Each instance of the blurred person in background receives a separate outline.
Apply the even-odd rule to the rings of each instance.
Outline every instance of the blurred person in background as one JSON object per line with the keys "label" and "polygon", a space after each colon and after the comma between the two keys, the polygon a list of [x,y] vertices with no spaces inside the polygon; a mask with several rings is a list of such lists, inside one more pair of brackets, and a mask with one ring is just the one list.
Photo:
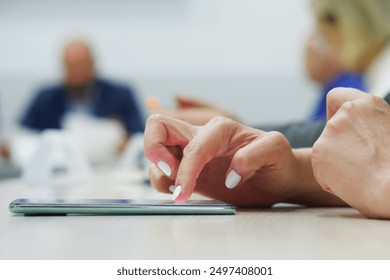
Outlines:
{"label": "blurred person in background", "polygon": [[116,120],[119,122],[125,132],[125,136],[122,143],[118,149],[120,151],[124,148],[130,136],[135,133],[144,132],[144,119],[142,111],[138,104],[134,91],[130,87],[115,83],[101,78],[97,75],[95,67],[94,59],[91,48],[87,42],[83,40],[73,40],[66,44],[62,56],[64,71],[64,75],[62,83],[55,85],[46,87],[38,91],[21,118],[21,122],[22,126],[39,132],[48,129],[59,129],[63,128],[66,116],[71,113],[77,113],[95,117]]}
{"label": "blurred person in background", "polygon": [[[356,76],[352,81],[354,86],[367,91],[371,94],[384,98],[390,91],[390,1],[386,0],[313,0],[313,8],[316,19],[317,29],[320,37],[324,40],[323,44],[327,46],[329,52],[334,54],[342,69],[341,75],[346,72]],[[284,134],[289,141],[292,147],[311,147],[321,134],[326,124],[326,120],[313,121],[316,117],[316,110],[312,116],[313,122],[307,121],[293,122],[280,125],[276,124],[256,124],[255,127],[266,131],[278,131]],[[180,97],[178,104],[187,104],[176,110],[161,109],[154,112],[164,114],[195,124],[204,124],[213,117],[220,116],[232,118],[232,114],[211,104],[199,100]],[[348,87],[347,83],[333,86]],[[324,96],[318,105],[323,106]],[[318,111],[323,114],[323,107]],[[358,76],[362,74],[362,81]],[[312,67],[310,63],[306,65]]]}
{"label": "blurred person in background", "polygon": [[342,66],[337,55],[325,40],[320,35],[316,34],[308,38],[305,49],[305,67],[307,75],[310,79],[320,85],[321,89],[319,92],[318,101],[314,105],[313,110],[307,120],[309,122],[323,121],[326,120],[326,97],[328,92],[333,89],[339,87],[345,87],[357,89],[364,91],[366,88],[362,74],[350,71],[346,71]]}
{"label": "blurred person in background", "polygon": [[[363,75],[363,89],[373,95],[384,99],[389,103],[390,95],[390,1],[384,0],[374,0],[370,1],[360,0],[312,0],[313,8],[316,20],[318,33],[325,41],[331,51],[336,54],[339,61],[343,69],[350,73],[359,73]],[[311,123],[288,123],[284,125],[275,127],[258,125],[257,128],[268,131],[274,130],[282,132],[290,142],[293,147],[311,147],[321,134],[326,124],[326,121],[318,121]]]}
{"label": "blurred person in background", "polygon": [[[314,34],[307,40],[305,48],[305,69],[309,78],[313,81],[321,86],[321,88],[318,100],[314,106],[312,112],[306,121],[311,122],[322,121],[326,120],[326,96],[328,92],[334,88],[341,87],[348,87],[364,91],[366,88],[362,74],[344,70],[337,55],[325,40],[319,34]],[[176,96],[176,102],[179,108],[175,110],[171,110],[162,108],[153,111],[156,113],[160,113],[172,116],[194,124],[202,125],[212,118],[218,116],[223,116],[238,120],[238,118],[230,113],[209,103],[198,99],[181,96]],[[272,127],[276,125],[268,125]]]}

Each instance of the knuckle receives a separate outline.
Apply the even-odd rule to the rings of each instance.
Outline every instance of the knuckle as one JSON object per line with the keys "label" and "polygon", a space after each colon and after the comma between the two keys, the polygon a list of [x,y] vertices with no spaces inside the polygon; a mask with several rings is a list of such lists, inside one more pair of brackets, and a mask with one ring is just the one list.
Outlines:
{"label": "knuckle", "polygon": [[350,101],[346,101],[348,102],[343,103],[340,108],[340,111],[342,111],[346,113],[352,113],[356,112],[356,106],[357,108],[356,102]]}
{"label": "knuckle", "polygon": [[146,126],[150,126],[152,124],[160,124],[173,122],[174,124],[176,121],[178,121],[173,118],[166,115],[161,114],[157,113],[154,113],[147,118],[146,122]]}
{"label": "knuckle", "polygon": [[229,137],[234,134],[241,128],[242,128],[242,125],[235,121],[226,117],[218,116],[219,117],[215,117],[209,121],[206,125],[204,129],[208,131],[213,131],[212,133],[213,135],[218,134],[227,137]]}
{"label": "knuckle", "polygon": [[203,148],[202,144],[198,141],[191,141],[183,150],[183,154],[184,156],[200,154],[203,152]]}
{"label": "knuckle", "polygon": [[163,123],[163,122],[165,118],[163,115],[159,114],[153,114],[149,116],[146,121],[145,130],[147,132],[155,126]]}
{"label": "knuckle", "polygon": [[161,122],[163,117],[162,115],[158,114],[153,114],[149,116],[147,120],[147,123]]}
{"label": "knuckle", "polygon": [[356,114],[358,113],[362,110],[366,110],[367,108],[371,109],[374,106],[382,106],[387,103],[381,98],[377,96],[375,96],[364,94],[364,95],[357,99],[352,101],[348,101],[343,103],[340,108],[339,111],[341,111],[348,114]]}
{"label": "knuckle", "polygon": [[183,178],[187,178],[188,174],[190,174],[193,170],[191,166],[187,165],[181,165],[179,169],[177,174],[177,178],[181,178],[183,181]]}
{"label": "knuckle", "polygon": [[370,95],[369,97],[368,95],[367,101],[368,99],[367,105],[371,105],[372,104],[378,106],[385,105],[386,103],[383,99],[377,96],[374,96]]}
{"label": "knuckle", "polygon": [[324,129],[324,131],[323,133],[318,142],[321,143],[322,141],[322,136],[329,135],[327,134],[333,135],[338,133],[342,131],[342,125],[338,118],[334,117],[332,119],[328,121]]}
{"label": "knuckle", "polygon": [[208,122],[208,125],[211,125],[219,127],[229,127],[236,122],[228,118],[220,116],[218,116],[213,118]]}
{"label": "knuckle", "polygon": [[241,151],[237,151],[237,152],[234,157],[235,165],[239,167],[242,172],[248,171],[251,167],[250,162],[250,158],[249,158]]}
{"label": "knuckle", "polygon": [[354,116],[355,118],[358,113],[360,115],[366,113],[371,112],[377,109],[381,110],[385,110],[389,108],[387,102],[380,97],[376,96],[369,95],[365,95],[365,96],[353,102],[352,106],[354,107],[348,111],[351,114],[355,114]]}
{"label": "knuckle", "polygon": [[275,131],[270,131],[272,132],[268,132],[269,137],[270,137],[275,145],[279,147],[290,147],[290,145],[287,139],[282,133]]}

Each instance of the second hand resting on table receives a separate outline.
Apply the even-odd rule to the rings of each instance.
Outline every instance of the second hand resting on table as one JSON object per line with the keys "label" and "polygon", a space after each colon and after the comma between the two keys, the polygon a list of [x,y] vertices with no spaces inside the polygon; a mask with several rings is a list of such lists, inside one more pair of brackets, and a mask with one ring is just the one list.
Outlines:
{"label": "second hand resting on table", "polygon": [[[390,108],[383,100],[348,89],[338,89],[330,93],[328,100],[328,116],[330,120],[322,136],[312,149],[292,149],[283,135],[276,132],[265,132],[248,127],[226,118],[215,118],[203,126],[195,126],[166,116],[154,115],[148,119],[145,134],[145,154],[155,165],[150,168],[151,183],[159,191],[169,193],[170,186],[175,185],[174,200],[178,202],[186,202],[194,191],[211,198],[220,200],[240,206],[268,207],[280,202],[296,203],[311,206],[344,206],[348,204],[354,207],[366,216],[376,218],[390,218],[390,210],[383,196],[389,194],[383,183],[389,177],[382,171],[390,166],[389,160],[385,152],[390,146],[385,144],[390,141],[390,129],[385,131],[383,127],[390,121]],[[367,112],[360,117],[360,111]],[[382,145],[378,142],[385,138]]]}

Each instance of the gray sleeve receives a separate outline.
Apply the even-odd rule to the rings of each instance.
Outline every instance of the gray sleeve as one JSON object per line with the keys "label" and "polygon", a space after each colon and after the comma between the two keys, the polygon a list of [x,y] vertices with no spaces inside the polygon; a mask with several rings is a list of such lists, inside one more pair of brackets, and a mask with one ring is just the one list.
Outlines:
{"label": "gray sleeve", "polygon": [[384,99],[390,106],[390,93],[388,94],[384,97]]}
{"label": "gray sleeve", "polygon": [[266,131],[278,131],[285,135],[288,140],[293,148],[297,148],[312,147],[315,142],[321,134],[326,124],[326,121],[319,121],[314,123],[300,122],[294,122],[280,125],[276,124],[270,124],[258,125],[254,126],[255,128]]}
{"label": "gray sleeve", "polygon": [[[261,130],[268,131],[278,131],[285,135],[289,141],[291,146],[294,148],[312,147],[313,145],[320,136],[326,124],[326,121],[319,121],[314,123],[300,122],[293,122],[285,124],[271,124],[255,125],[254,127]],[[390,104],[390,93],[385,96],[384,100]]]}

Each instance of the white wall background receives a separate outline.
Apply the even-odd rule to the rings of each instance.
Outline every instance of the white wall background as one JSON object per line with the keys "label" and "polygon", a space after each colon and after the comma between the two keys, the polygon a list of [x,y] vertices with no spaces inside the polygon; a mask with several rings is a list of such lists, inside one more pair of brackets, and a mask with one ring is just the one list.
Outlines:
{"label": "white wall background", "polygon": [[103,0],[0,0],[0,94],[2,126],[6,132],[10,129],[33,93],[43,82],[59,79],[61,75],[60,52],[65,41],[76,36],[86,37],[94,45],[99,69],[102,75],[135,84],[142,99],[151,95],[159,97],[166,106],[172,105],[171,97],[174,92],[184,92],[205,98],[233,111],[246,122],[284,121],[305,118],[315,97],[315,89],[305,78],[302,61],[302,48],[305,38],[312,29],[309,0]]}

